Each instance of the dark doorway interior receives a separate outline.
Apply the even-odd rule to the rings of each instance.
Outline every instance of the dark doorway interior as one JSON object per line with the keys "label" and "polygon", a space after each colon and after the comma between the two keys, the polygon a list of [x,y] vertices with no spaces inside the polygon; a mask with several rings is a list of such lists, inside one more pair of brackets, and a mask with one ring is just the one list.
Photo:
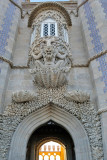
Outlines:
{"label": "dark doorway interior", "polygon": [[36,129],[30,138],[27,146],[26,160],[38,160],[38,147],[40,144],[41,143],[45,142],[49,140],[53,140],[53,139],[62,143],[65,147],[66,148],[67,160],[75,160],[75,156],[74,145],[73,141],[70,135],[63,127],[56,123],[50,120],[51,121],[49,121],[43,125],[41,126],[37,129]]}

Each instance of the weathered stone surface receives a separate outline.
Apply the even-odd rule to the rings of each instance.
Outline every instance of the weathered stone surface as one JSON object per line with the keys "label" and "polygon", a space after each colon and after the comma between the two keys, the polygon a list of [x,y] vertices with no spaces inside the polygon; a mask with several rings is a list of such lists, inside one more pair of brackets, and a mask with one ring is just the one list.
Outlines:
{"label": "weathered stone surface", "polygon": [[[100,159],[98,160],[103,160],[103,151],[102,144],[101,127],[100,118],[97,114],[97,112],[95,109],[95,105],[93,104],[89,101],[78,103],[71,101],[71,102],[66,100],[64,97],[65,93],[67,92],[66,87],[65,85],[64,87],[56,88],[44,89],[46,88],[38,88],[37,95],[36,99],[33,101],[22,103],[18,103],[12,102],[12,104],[7,107],[4,113],[3,120],[4,123],[3,124],[4,129],[3,134],[3,140],[7,145],[3,145],[4,150],[6,150],[6,155],[9,148],[11,139],[14,132],[18,124],[27,116],[31,113],[36,111],[41,108],[44,107],[49,104],[53,105],[53,104],[58,106],[63,109],[77,117],[80,120],[84,127],[87,133],[90,143],[93,160]],[[3,152],[0,153],[3,154]]]}
{"label": "weathered stone surface", "polygon": [[[20,10],[8,1],[2,1],[0,10],[5,9],[0,14],[1,19],[0,24],[0,41],[2,45],[0,47],[0,54],[6,58],[10,59],[14,65],[23,65],[27,66],[27,61],[29,58],[29,63],[30,71],[34,77],[34,84],[31,75],[27,69],[11,69],[6,62],[0,61],[0,112],[2,113],[0,116],[0,160],[8,160],[8,154],[13,135],[15,132],[19,124],[33,112],[37,112],[41,108],[51,105],[53,108],[56,106],[64,110],[69,114],[71,114],[78,118],[78,119],[84,127],[89,139],[92,156],[92,160],[107,160],[107,127],[106,122],[107,120],[106,115],[107,109],[106,104],[107,100],[106,71],[106,54],[92,61],[88,67],[85,65],[81,65],[87,63],[89,57],[91,58],[102,51],[106,50],[106,21],[105,19],[106,13],[103,5],[105,1],[87,1],[84,5],[79,8],[78,17],[75,17],[77,10],[77,1],[73,2],[60,2],[63,4],[63,8],[67,9],[72,20],[72,27],[68,26],[68,22],[60,10],[56,10],[47,9],[42,11],[42,9],[37,13],[36,17],[33,17],[32,28],[28,28],[28,21],[29,15],[38,3],[30,4],[32,3],[23,3],[22,5],[24,12],[24,18],[20,20]],[[57,23],[58,37],[49,37],[41,38],[41,22],[47,18],[53,18]],[[37,28],[34,43],[30,44],[31,33],[36,25]],[[66,27],[69,37],[69,46],[64,40],[64,35],[63,28]],[[77,67],[71,68],[71,67],[72,62]],[[83,0],[78,0],[79,5]],[[94,19],[90,21],[90,17]],[[101,123],[100,120],[100,113],[101,115]],[[39,49],[41,45],[43,48]],[[66,86],[67,82],[69,86]],[[5,110],[5,105],[7,106]]]}
{"label": "weathered stone surface", "polygon": [[16,91],[18,92],[14,92],[12,95],[12,100],[18,103],[21,102],[27,102],[31,101],[36,97],[34,93],[29,91]]}
{"label": "weathered stone surface", "polygon": [[89,101],[90,97],[90,95],[89,94],[79,90],[75,90],[67,93],[64,94],[66,95],[64,95],[67,100],[70,101],[74,101],[82,103],[88,101]]}

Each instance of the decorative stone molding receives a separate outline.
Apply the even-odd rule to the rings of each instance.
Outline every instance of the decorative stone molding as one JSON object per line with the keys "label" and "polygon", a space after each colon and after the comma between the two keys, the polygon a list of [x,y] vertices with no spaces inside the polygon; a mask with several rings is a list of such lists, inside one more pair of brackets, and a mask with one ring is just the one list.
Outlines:
{"label": "decorative stone molding", "polygon": [[[92,61],[106,54],[107,54],[107,50],[103,51],[100,53],[90,58],[86,64],[73,64],[73,61],[71,65],[72,68],[70,69],[75,68],[79,67],[77,68],[82,67],[89,67],[91,61]],[[9,64],[12,69],[29,69],[29,59],[28,61],[28,65],[24,66],[18,66],[17,64],[17,66],[13,64],[13,62],[1,56],[0,55],[0,60],[1,60]]]}
{"label": "decorative stone molding", "polygon": [[69,45],[68,45],[59,38],[57,37],[44,37],[34,41],[31,47],[29,55],[30,59],[29,61],[29,65],[31,69],[29,70],[32,75],[33,75],[34,79],[34,83],[39,86],[49,88],[51,87],[52,88],[63,86],[67,81],[66,76],[69,71],[70,71],[71,65],[71,57],[69,49]]}
{"label": "decorative stone molding", "polygon": [[18,8],[20,9],[21,14],[21,18],[25,18],[23,16],[23,11],[21,7],[22,6],[20,6],[15,2],[13,0],[9,0],[10,2]]}
{"label": "decorative stone molding", "polygon": [[79,64],[75,64],[77,65],[73,64],[72,66],[73,68],[80,67],[89,67],[90,63],[94,60],[95,60],[100,57],[106,54],[107,54],[107,50],[103,51],[101,53],[97,54],[94,56],[88,59],[87,63],[86,64],[82,64],[81,65]]}
{"label": "decorative stone molding", "polygon": [[[4,150],[7,155],[9,148],[11,139],[13,134],[16,129],[18,124],[28,115],[33,112],[34,112],[39,109],[48,105],[51,105],[52,107],[57,106],[63,109],[77,117],[81,122],[83,125],[87,133],[90,143],[91,150],[92,154],[92,160],[97,160],[95,159],[102,160],[103,160],[103,148],[102,144],[101,127],[100,118],[95,109],[95,105],[89,101],[85,101],[80,103],[72,100],[68,101],[64,96],[67,91],[66,86],[62,86],[64,87],[56,88],[47,88],[49,89],[39,87],[37,91],[37,95],[35,99],[32,101],[20,103],[17,103],[13,101],[12,102],[6,109],[3,116],[3,123],[2,123],[4,128],[3,130],[2,139],[4,143],[2,146],[2,150],[0,154],[2,157],[4,152]],[[6,155],[5,154],[3,160],[7,160],[6,157]]]}
{"label": "decorative stone molding", "polygon": [[0,60],[1,60],[9,64],[12,69],[13,66],[13,62],[2,56],[0,56]]}
{"label": "decorative stone molding", "polygon": [[69,92],[65,93],[64,97],[69,101],[73,101],[81,103],[85,102],[90,100],[90,95],[89,94],[79,90],[77,91],[74,90],[74,91]]}
{"label": "decorative stone molding", "polygon": [[[42,20],[43,22],[44,20],[49,18],[50,17],[55,20],[58,24],[66,24],[67,27],[66,19],[65,21],[65,19],[61,13],[55,10],[56,11],[52,10],[45,10],[41,12],[40,12],[35,18],[33,21],[32,26],[34,26],[38,24],[41,24]],[[40,26],[39,27],[40,29]]]}
{"label": "decorative stone molding", "polygon": [[[66,111],[54,105],[49,105],[37,111],[32,113],[26,117],[24,119],[19,125],[13,136],[9,153],[9,159],[7,160],[21,160],[25,159],[26,155],[26,147],[28,143],[29,137],[37,128],[51,120],[56,123],[62,126],[63,126],[64,129],[69,132],[69,133],[73,139],[75,146],[75,153],[76,157],[79,157],[79,159],[84,160],[92,160],[91,153],[91,151],[88,137],[86,132],[83,126],[79,120],[71,114],[70,114]],[[16,157],[15,155],[17,154],[18,156]],[[58,138],[60,142],[61,143],[60,139]],[[55,139],[56,140],[57,140],[56,136]],[[52,137],[51,138],[52,140]]]}
{"label": "decorative stone molding", "polygon": [[98,110],[98,113],[99,115],[105,112],[107,112],[107,108],[102,108]]}
{"label": "decorative stone molding", "polygon": [[59,12],[64,16],[66,21],[68,25],[68,26],[72,26],[72,24],[70,16],[66,9],[60,4],[55,2],[44,2],[46,3],[42,3],[35,8],[34,9],[31,13],[28,21],[28,27],[31,27],[33,22],[33,21],[39,13],[44,11],[47,10],[54,10]]}
{"label": "decorative stone molding", "polygon": [[[107,50],[103,51],[100,53],[94,56],[88,60],[87,64],[74,64],[70,65],[73,67],[70,69],[75,68],[79,67],[77,68],[82,67],[89,67],[91,61],[92,61],[102,56],[103,55],[107,54]],[[1,60],[9,64],[12,69],[29,69],[29,62],[28,60],[28,65],[24,66],[18,66],[17,64],[17,66],[13,64],[13,62],[1,56],[0,55],[0,60]]]}
{"label": "decorative stone molding", "polygon": [[79,8],[83,6],[85,3],[89,1],[90,0],[84,0],[77,8],[77,13],[78,15]]}
{"label": "decorative stone molding", "polygon": [[71,10],[70,14],[73,13],[75,17],[78,17],[80,15],[78,13],[80,8],[86,3],[90,0],[85,0],[77,7],[75,12]]}
{"label": "decorative stone molding", "polygon": [[12,100],[18,103],[24,102],[28,102],[34,100],[32,99],[36,98],[35,94],[33,92],[27,91],[16,91],[18,92],[14,92],[12,95]]}
{"label": "decorative stone molding", "polygon": [[0,60],[1,60],[9,64],[12,69],[27,69],[29,67],[27,66],[18,66],[17,64],[17,66],[13,64],[13,62],[2,56],[0,56]]}

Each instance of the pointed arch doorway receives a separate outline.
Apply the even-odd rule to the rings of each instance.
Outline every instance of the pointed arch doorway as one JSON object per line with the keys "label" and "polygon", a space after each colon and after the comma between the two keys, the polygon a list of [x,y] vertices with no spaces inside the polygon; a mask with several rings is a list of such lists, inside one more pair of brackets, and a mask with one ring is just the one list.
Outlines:
{"label": "pointed arch doorway", "polygon": [[39,148],[39,160],[46,160],[44,159],[48,160],[46,159],[53,160],[65,160],[67,156],[66,155],[66,147],[62,144],[59,142],[60,143],[53,141],[49,141],[45,143]]}
{"label": "pointed arch doorway", "polygon": [[9,156],[8,160],[26,160],[27,148],[28,143],[30,138],[35,131],[41,126],[51,120],[60,125],[69,133],[73,140],[75,148],[75,159],[78,160],[92,160],[91,153],[91,151],[88,137],[86,132],[84,128],[77,118],[75,117],[71,114],[57,106],[46,106],[48,107],[44,107],[28,115],[18,126],[12,138],[9,154]]}
{"label": "pointed arch doorway", "polygon": [[60,125],[51,120],[49,120],[49,121],[41,126],[36,130],[34,132],[31,136],[28,143],[27,148],[26,160],[46,160],[44,159],[49,160],[53,159],[56,160],[75,160],[75,156],[74,145],[73,141],[69,133]]}

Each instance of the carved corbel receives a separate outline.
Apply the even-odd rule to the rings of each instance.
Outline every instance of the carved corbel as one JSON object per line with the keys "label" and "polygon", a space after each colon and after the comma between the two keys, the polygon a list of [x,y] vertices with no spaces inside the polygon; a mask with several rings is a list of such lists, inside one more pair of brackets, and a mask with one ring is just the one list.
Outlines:
{"label": "carved corbel", "polygon": [[34,100],[36,97],[35,93],[29,91],[25,91],[21,90],[23,91],[17,91],[12,94],[12,100],[15,102],[19,103],[28,102]]}
{"label": "carved corbel", "polygon": [[67,99],[69,101],[73,101],[81,103],[85,102],[90,100],[90,94],[82,91],[73,90],[75,91],[67,92],[64,94],[65,99]]}

